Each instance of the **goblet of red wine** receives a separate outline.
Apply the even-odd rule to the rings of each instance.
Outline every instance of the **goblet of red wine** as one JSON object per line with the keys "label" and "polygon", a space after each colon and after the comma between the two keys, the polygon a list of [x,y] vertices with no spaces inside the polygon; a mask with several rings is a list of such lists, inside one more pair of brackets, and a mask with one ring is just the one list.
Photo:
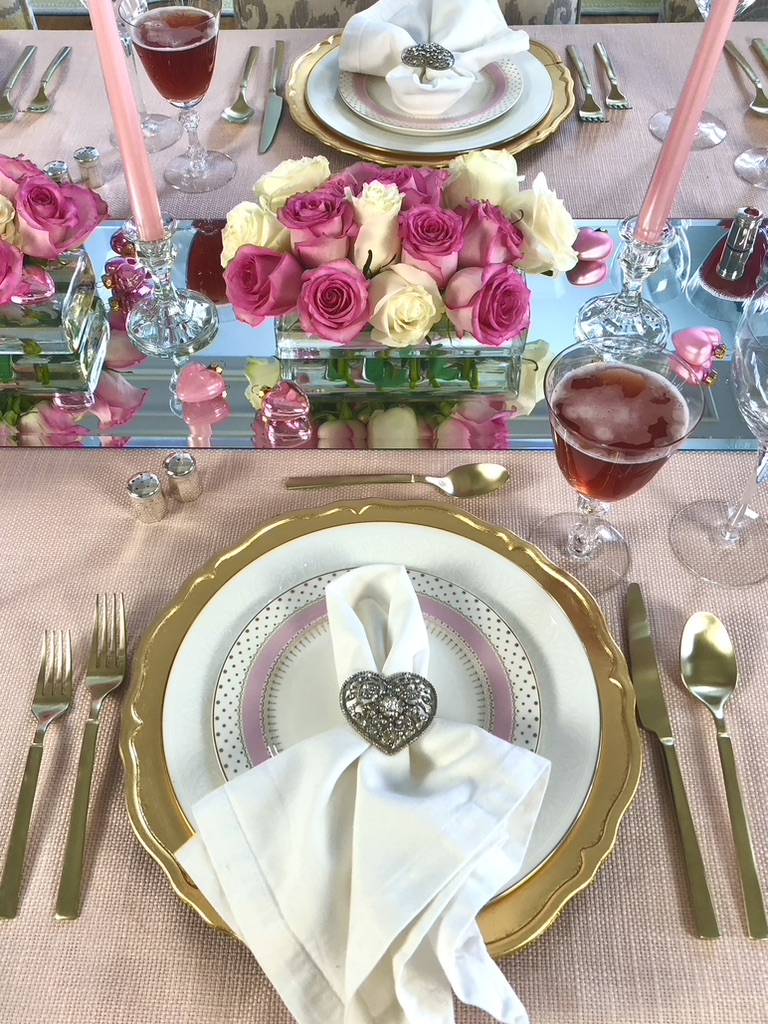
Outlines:
{"label": "goblet of red wine", "polygon": [[195,109],[205,95],[211,83],[215,64],[222,0],[152,0],[135,6],[135,0],[123,0],[120,7],[120,16],[128,26],[132,42],[148,76],[159,93],[173,105],[180,109],[179,120],[188,135],[188,151],[170,162],[164,173],[165,180],[173,187],[185,192],[200,193],[220,188],[234,177],[237,165],[227,154],[205,150],[198,137],[199,116]]}
{"label": "goblet of red wine", "polygon": [[547,371],[544,386],[558,467],[577,494],[577,516],[566,513],[548,517],[535,528],[533,541],[595,593],[604,592],[626,578],[631,558],[625,538],[607,521],[611,502],[632,496],[650,481],[695,428],[704,410],[704,391],[695,374],[673,350],[649,350],[613,355],[584,343],[569,347],[554,359]]}

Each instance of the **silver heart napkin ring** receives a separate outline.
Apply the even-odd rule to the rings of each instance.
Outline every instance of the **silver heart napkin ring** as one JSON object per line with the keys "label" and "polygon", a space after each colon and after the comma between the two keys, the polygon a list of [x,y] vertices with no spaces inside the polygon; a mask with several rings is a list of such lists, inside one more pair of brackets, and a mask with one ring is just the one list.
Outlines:
{"label": "silver heart napkin ring", "polygon": [[454,55],[450,50],[437,43],[411,45],[403,50],[401,56],[402,63],[410,67],[421,68],[442,71],[451,69],[456,61]]}
{"label": "silver heart napkin ring", "polygon": [[349,677],[340,690],[340,707],[347,721],[363,738],[386,754],[395,754],[422,735],[434,719],[437,708],[437,694],[432,684],[421,675],[410,672],[402,672],[387,676],[371,671],[361,671]]}

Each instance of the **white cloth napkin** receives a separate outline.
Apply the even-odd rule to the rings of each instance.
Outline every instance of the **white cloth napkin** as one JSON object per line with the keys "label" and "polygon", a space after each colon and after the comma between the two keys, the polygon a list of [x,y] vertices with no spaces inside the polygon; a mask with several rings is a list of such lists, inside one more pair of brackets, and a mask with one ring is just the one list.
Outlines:
{"label": "white cloth napkin", "polygon": [[[303,741],[222,786],[198,802],[192,811],[197,834],[177,854],[179,862],[222,916],[250,948],[299,1024],[448,1024],[454,1020],[452,993],[509,1024],[527,1022],[526,1011],[487,951],[475,919],[478,912],[519,870],[546,786],[550,762],[473,726],[441,720],[438,716],[422,737],[392,757],[378,751],[347,725],[339,711],[340,727]],[[403,567],[373,566],[353,570],[331,583],[325,593],[339,683],[359,670],[415,671],[428,677],[428,637],[416,595]]]}
{"label": "white cloth napkin", "polygon": [[[508,28],[497,0],[380,0],[371,7],[354,15],[343,30],[338,63],[341,70],[385,77],[397,106],[416,117],[438,117],[451,108],[470,88],[477,79],[477,73],[488,64],[529,48],[529,38],[526,32]],[[402,63],[401,53],[410,46],[429,42],[440,44],[454,54],[455,62],[452,68],[444,71],[415,69]]]}

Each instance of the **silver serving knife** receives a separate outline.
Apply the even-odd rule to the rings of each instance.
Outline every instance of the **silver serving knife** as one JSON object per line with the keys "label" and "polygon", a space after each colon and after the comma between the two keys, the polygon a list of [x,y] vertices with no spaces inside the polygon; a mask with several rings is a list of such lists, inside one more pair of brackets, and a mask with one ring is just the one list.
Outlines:
{"label": "silver serving knife", "polygon": [[25,47],[9,75],[2,89],[0,97],[0,121],[9,121],[14,118],[16,111],[10,101],[11,94],[21,74],[29,61],[37,51],[37,47],[33,44]]}
{"label": "silver serving knife", "polygon": [[626,604],[628,640],[632,676],[637,702],[638,717],[643,728],[657,736],[663,750],[684,857],[698,933],[701,938],[718,938],[720,933],[708,885],[703,861],[680,768],[670,722],[662,688],[647,611],[639,584],[631,583],[628,588]]}
{"label": "silver serving knife", "polygon": [[284,100],[277,92],[278,83],[285,56],[285,42],[279,39],[275,44],[272,55],[272,64],[270,86],[268,91],[262,123],[258,150],[260,154],[267,152],[274,140],[284,107]]}

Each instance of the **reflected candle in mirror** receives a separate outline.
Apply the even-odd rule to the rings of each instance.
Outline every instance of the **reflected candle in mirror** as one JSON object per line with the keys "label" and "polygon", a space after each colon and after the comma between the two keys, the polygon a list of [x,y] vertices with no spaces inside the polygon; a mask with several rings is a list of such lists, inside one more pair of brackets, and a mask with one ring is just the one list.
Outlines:
{"label": "reflected candle in mirror", "polygon": [[179,105],[190,105],[200,101],[209,88],[214,69],[217,43],[217,31],[216,20],[208,12],[194,8],[166,7],[148,11],[136,24],[134,31],[134,44],[150,80],[161,95],[170,102]]}

